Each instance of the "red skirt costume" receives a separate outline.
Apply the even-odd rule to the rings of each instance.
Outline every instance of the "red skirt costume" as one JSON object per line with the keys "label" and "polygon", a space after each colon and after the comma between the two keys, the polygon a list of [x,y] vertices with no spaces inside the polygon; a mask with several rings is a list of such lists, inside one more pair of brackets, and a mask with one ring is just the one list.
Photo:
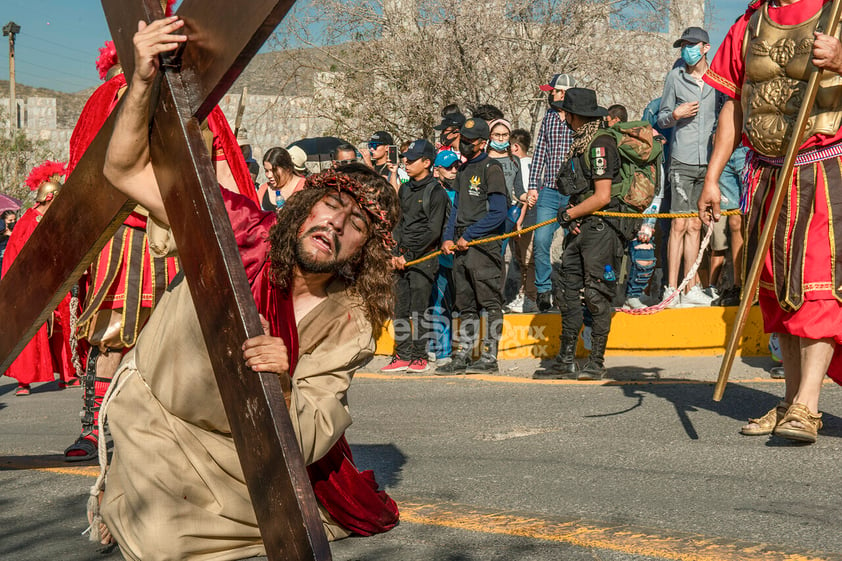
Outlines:
{"label": "red skirt costume", "polygon": [[[760,277],[759,300],[766,333],[781,332],[808,339],[833,338],[838,344],[827,374],[842,385],[842,139],[838,115],[842,113],[842,92],[822,82],[807,138],[800,147],[793,176]],[[787,6],[771,6],[760,0],[750,5],[745,15],[732,26],[704,78],[707,83],[743,105],[743,142],[750,148],[745,175],[747,181],[742,206],[746,216],[747,234],[743,268],[756,253],[760,235],[775,189],[775,182],[806,85],[804,77],[809,71],[812,46],[812,31],[820,20],[826,25],[828,0],[802,0]]]}
{"label": "red skirt costume", "polygon": [[[106,245],[90,268],[86,302],[78,323],[79,337],[86,339],[93,345],[112,348],[128,348],[134,345],[139,332],[167,286],[180,268],[175,258],[151,258],[146,235],[146,215],[133,211]],[[70,139],[69,176],[116,105],[121,91],[126,85],[126,79],[121,72],[97,88],[86,104]],[[217,105],[208,117],[208,137],[212,136],[212,156],[215,161],[227,161],[241,194],[256,201],[256,194],[245,160],[223,113]]]}
{"label": "red skirt costume", "polygon": [[[67,382],[76,377],[76,372],[73,365],[70,343],[70,306],[71,296],[67,293],[54,312],[51,319],[42,326],[6,371],[6,375],[16,379],[20,385],[54,381],[54,373],[58,373],[60,381]],[[3,262],[2,273],[6,273],[44,215],[34,207],[26,211],[17,223],[8,242]]]}

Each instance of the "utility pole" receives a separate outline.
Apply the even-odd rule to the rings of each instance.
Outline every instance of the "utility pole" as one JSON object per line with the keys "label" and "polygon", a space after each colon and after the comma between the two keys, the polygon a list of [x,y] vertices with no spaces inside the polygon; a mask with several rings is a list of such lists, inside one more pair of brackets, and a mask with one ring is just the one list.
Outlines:
{"label": "utility pole", "polygon": [[9,63],[10,87],[9,110],[9,128],[10,138],[14,139],[15,132],[17,125],[17,108],[15,92],[15,49],[15,35],[20,32],[21,27],[12,21],[11,21],[2,28],[3,36],[9,36]]}

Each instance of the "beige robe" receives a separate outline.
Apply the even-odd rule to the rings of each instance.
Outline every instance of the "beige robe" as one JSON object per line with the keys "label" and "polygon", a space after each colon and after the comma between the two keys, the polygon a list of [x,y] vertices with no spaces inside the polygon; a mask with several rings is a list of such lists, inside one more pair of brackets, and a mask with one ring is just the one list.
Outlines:
{"label": "beige robe", "polygon": [[[231,560],[266,554],[255,517],[186,279],[169,289],[140,335],[135,348],[124,358],[114,384],[122,384],[108,406],[108,421],[114,440],[114,452],[101,509],[105,522],[118,541],[126,560]],[[328,297],[298,322],[300,353],[292,384],[291,421],[306,464],[310,464],[324,456],[352,422],[345,397],[354,372],[372,357],[374,350],[371,328],[358,301],[349,296],[339,280],[328,287]],[[173,240],[156,231],[155,244],[150,226],[150,249],[160,254],[171,253]],[[320,508],[328,539],[338,539],[349,535]]]}

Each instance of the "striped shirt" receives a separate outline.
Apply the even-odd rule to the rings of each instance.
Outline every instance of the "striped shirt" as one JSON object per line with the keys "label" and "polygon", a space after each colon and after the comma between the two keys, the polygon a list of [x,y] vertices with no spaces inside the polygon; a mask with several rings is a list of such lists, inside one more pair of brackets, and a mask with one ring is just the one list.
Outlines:
{"label": "striped shirt", "polygon": [[572,131],[562,117],[560,112],[550,108],[546,114],[540,127],[531,164],[529,178],[529,189],[539,190],[545,187],[556,189],[556,177],[572,142]]}

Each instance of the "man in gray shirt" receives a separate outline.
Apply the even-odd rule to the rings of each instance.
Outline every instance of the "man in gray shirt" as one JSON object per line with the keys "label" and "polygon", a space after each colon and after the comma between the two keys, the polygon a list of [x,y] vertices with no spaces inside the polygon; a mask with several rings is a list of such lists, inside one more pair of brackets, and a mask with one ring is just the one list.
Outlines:
{"label": "man in gray shirt", "polygon": [[[662,129],[673,128],[669,177],[671,200],[670,212],[694,212],[702,188],[712,145],[712,135],[716,121],[717,91],[703,82],[702,78],[708,68],[706,53],[710,50],[709,37],[706,31],[697,27],[689,27],[673,45],[681,50],[682,62],[672,69],[666,77],[658,118],[658,127]],[[699,253],[701,222],[697,217],[672,220],[668,246],[668,282],[664,292],[665,298],[674,292],[678,286],[680,266],[683,259],[685,273],[690,270]],[[681,306],[708,306],[713,298],[704,292],[695,280],[691,280],[686,293],[679,296]],[[671,306],[679,304],[677,297]]]}

